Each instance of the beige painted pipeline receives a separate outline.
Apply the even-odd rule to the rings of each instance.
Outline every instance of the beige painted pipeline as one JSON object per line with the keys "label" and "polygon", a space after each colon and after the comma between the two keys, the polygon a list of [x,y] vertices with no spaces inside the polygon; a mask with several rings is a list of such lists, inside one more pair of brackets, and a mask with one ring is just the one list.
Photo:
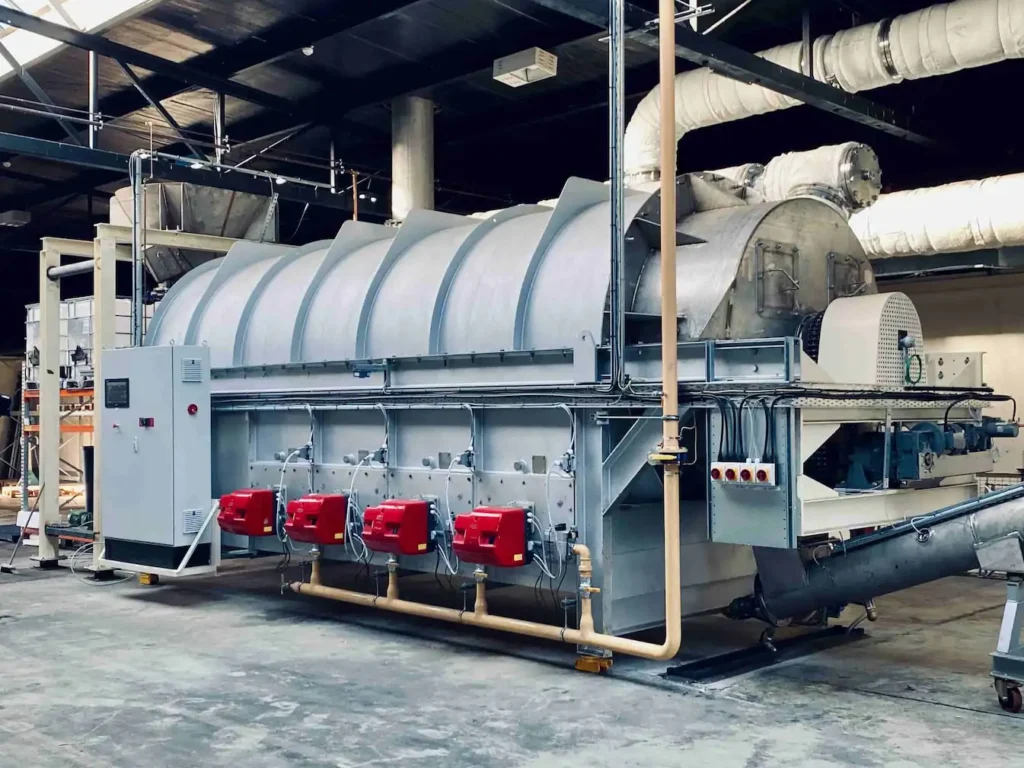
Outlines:
{"label": "beige painted pipeline", "polygon": [[[485,573],[476,571],[476,597],[472,613],[399,599],[397,562],[390,562],[387,592],[384,597],[321,585],[319,559],[314,561],[309,583],[291,583],[294,592],[400,613],[611,651],[656,660],[668,660],[675,656],[681,644],[680,533],[679,519],[680,479],[678,463],[667,463],[664,475],[664,541],[666,639],[660,645],[594,632],[591,595],[601,590],[591,586],[592,566],[590,549],[580,543],[572,548],[578,559],[581,616],[579,630],[491,615],[487,611]],[[675,0],[659,0],[661,109],[661,167],[675,167],[674,113],[675,43]],[[662,373],[664,382],[675,382],[677,378],[676,232],[674,225],[661,228]],[[669,453],[678,453],[678,386],[663,386],[663,449]],[[676,213],[675,186],[667,183],[661,191],[661,221],[675,222]]]}

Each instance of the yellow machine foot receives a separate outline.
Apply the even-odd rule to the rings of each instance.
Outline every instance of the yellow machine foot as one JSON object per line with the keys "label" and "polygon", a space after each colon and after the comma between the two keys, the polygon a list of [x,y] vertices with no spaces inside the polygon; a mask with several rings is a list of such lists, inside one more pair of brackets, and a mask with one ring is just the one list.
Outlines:
{"label": "yellow machine foot", "polygon": [[146,573],[138,573],[138,584],[145,586],[154,586],[159,584],[159,575]]}
{"label": "yellow machine foot", "polygon": [[612,667],[613,659],[609,657],[583,656],[578,656],[575,662],[575,669],[578,671],[599,674],[607,671]]}

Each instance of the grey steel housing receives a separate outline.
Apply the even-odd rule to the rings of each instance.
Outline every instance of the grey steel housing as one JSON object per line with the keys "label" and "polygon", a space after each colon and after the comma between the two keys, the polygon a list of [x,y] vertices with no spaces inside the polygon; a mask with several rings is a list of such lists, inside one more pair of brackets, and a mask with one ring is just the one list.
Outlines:
{"label": "grey steel housing", "polygon": [[[208,344],[214,373],[214,493],[284,482],[290,494],[353,489],[361,508],[389,497],[433,496],[454,514],[485,504],[529,502],[539,520],[575,528],[594,553],[595,575],[603,586],[594,619],[606,631],[622,633],[656,625],[664,619],[660,477],[645,459],[661,434],[653,397],[607,394],[610,194],[605,184],[571,178],[554,207],[518,206],[481,219],[414,210],[399,229],[346,221],[336,239],[299,248],[246,243],[183,277],[163,300],[149,330],[147,344]],[[753,205],[706,180],[685,175],[679,179],[678,239],[680,319],[684,339],[765,339],[794,335],[804,315],[824,309],[834,296],[875,289],[869,265],[841,213],[811,198]],[[626,372],[635,381],[657,381],[660,348],[650,329],[659,312],[658,194],[626,192],[622,292],[626,314]],[[755,564],[748,547],[710,543],[704,488],[694,488],[682,508],[683,607],[687,613],[720,608],[748,590]],[[792,358],[775,342],[787,365],[734,365],[734,375],[781,382]],[[274,453],[305,444],[313,436],[314,460],[283,467]],[[493,579],[532,586],[539,572],[533,567],[491,574]],[[471,444],[476,452],[473,472],[447,466]],[[388,465],[357,463],[387,440]],[[403,558],[402,568],[434,571],[435,557]],[[554,462],[570,451],[576,460],[573,472],[556,469]],[[327,557],[352,559],[344,548],[328,548]],[[266,551],[279,547],[274,538],[257,542]],[[695,358],[683,354],[680,377]]]}

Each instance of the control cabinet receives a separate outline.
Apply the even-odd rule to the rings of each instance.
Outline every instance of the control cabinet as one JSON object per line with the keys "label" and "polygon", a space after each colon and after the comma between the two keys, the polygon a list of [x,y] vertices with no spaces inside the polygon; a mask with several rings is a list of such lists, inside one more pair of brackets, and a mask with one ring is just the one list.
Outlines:
{"label": "control cabinet", "polygon": [[[211,417],[209,348],[194,346],[151,346],[102,351],[102,380],[99,385],[101,443],[100,494],[106,560],[173,569],[179,565],[211,509]],[[210,564],[210,525],[190,560],[189,567]]]}

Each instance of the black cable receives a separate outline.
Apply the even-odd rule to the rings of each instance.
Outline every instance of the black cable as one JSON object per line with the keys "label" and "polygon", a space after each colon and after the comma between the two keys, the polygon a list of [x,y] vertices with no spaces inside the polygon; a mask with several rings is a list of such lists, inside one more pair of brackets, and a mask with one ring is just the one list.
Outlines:
{"label": "black cable", "polygon": [[724,441],[725,435],[728,430],[728,421],[725,408],[722,398],[712,396],[710,399],[715,402],[718,406],[722,423],[720,433],[720,438],[718,454],[718,461],[724,461],[728,459],[724,451],[725,442]]}
{"label": "black cable", "polygon": [[544,607],[541,589],[540,587],[544,572],[540,571],[534,585],[534,597],[539,607]]}
{"label": "black cable", "polygon": [[771,446],[772,451],[769,450],[770,446],[769,436],[773,425],[770,419],[770,413],[766,397],[762,397],[759,401],[763,410],[765,418],[765,433],[762,453],[762,457],[765,462],[774,462],[774,455],[773,457],[774,445]]}
{"label": "black cable", "polygon": [[444,589],[444,585],[441,581],[438,573],[440,564],[440,551],[435,545],[435,561],[434,578],[439,588],[442,590]]}

